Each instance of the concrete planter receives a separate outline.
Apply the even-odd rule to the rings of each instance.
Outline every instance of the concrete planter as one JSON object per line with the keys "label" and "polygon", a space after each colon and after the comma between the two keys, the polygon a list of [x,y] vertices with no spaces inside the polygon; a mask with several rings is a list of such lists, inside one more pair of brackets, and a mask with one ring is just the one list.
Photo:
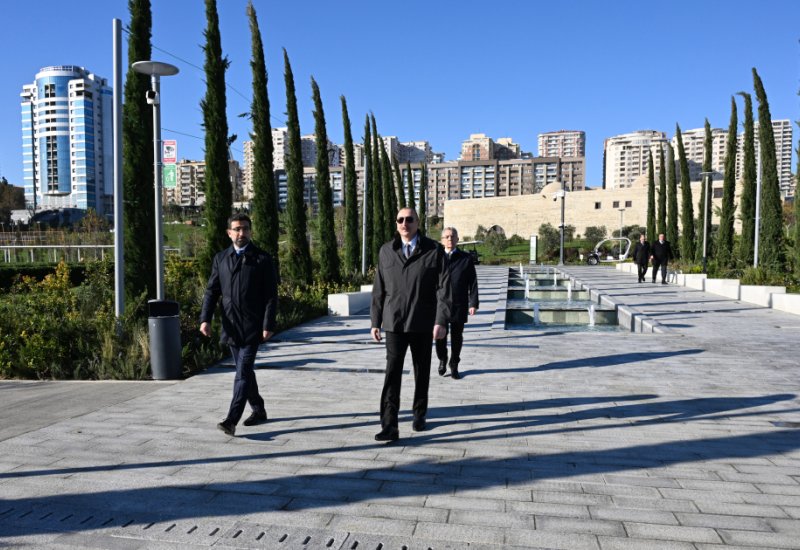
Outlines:
{"label": "concrete planter", "polygon": [[771,295],[772,307],[774,309],[798,315],[800,315],[800,294],[785,294],[775,293]]}
{"label": "concrete planter", "polygon": [[367,311],[371,304],[371,292],[353,292],[349,293],[328,294],[328,311],[329,315],[338,316],[348,316],[353,315]]}
{"label": "concrete planter", "polygon": [[740,295],[739,299],[744,302],[750,303],[766,307],[772,307],[772,296],[778,294],[786,294],[786,288],[781,286],[769,286],[747,285],[740,285]]}
{"label": "concrete planter", "polygon": [[676,274],[677,284],[685,286],[691,288],[699,290],[704,290],[704,282],[707,277],[707,274]]}
{"label": "concrete planter", "polygon": [[704,290],[707,292],[719,295],[736,300],[740,299],[740,283],[738,279],[718,279],[706,278],[704,284]]}

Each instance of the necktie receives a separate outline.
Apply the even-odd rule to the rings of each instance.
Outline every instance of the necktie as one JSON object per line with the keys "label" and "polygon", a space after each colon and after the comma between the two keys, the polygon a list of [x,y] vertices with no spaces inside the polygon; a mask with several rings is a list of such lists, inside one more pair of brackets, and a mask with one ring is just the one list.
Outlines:
{"label": "necktie", "polygon": [[410,257],[412,253],[412,248],[411,244],[406,244],[405,247],[405,256],[407,259],[410,258]]}

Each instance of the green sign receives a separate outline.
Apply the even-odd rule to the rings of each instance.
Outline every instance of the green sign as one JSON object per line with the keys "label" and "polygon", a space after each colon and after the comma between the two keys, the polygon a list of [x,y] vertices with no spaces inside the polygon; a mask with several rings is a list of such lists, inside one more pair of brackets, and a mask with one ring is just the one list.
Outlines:
{"label": "green sign", "polygon": [[172,189],[176,188],[176,183],[177,179],[176,174],[176,164],[168,164],[162,166],[162,177],[163,187],[166,189]]}

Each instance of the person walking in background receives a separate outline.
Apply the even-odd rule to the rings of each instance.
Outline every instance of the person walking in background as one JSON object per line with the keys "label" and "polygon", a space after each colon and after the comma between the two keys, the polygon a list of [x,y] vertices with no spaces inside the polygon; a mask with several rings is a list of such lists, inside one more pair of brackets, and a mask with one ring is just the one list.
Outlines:
{"label": "person walking in background", "polygon": [[653,273],[652,274],[652,283],[656,283],[656,274],[660,266],[661,274],[662,284],[667,284],[666,278],[668,262],[673,258],[673,255],[670,243],[666,241],[663,233],[658,235],[658,240],[651,246],[651,256]]}
{"label": "person walking in background", "polygon": [[[645,282],[645,277],[651,255],[651,246],[646,240],[645,234],[641,234],[638,242],[635,246],[633,253],[633,259],[638,268],[638,282],[640,283]],[[653,275],[655,278],[655,269]]]}
{"label": "person walking in background", "polygon": [[444,337],[446,324],[450,314],[451,300],[449,276],[443,249],[434,241],[418,233],[419,219],[415,209],[403,208],[397,214],[397,235],[381,247],[373,286],[371,308],[371,335],[374,341],[381,342],[381,327],[386,331],[386,369],[380,404],[381,431],[374,436],[376,441],[396,441],[399,437],[398,418],[403,367],[406,351],[411,348],[415,385],[412,430],[425,431],[432,350],[431,340]]}
{"label": "person walking in background", "polygon": [[215,255],[200,314],[200,332],[207,337],[211,336],[210,323],[219,298],[222,298],[221,318],[222,328],[220,342],[229,346],[236,366],[232,400],[226,418],[216,426],[228,435],[234,436],[236,427],[248,402],[252,410],[251,415],[244,421],[244,425],[249,426],[265,422],[267,417],[264,401],[259,392],[254,369],[255,358],[259,345],[272,337],[276,328],[276,320],[278,296],[276,271],[272,257],[250,241],[252,227],[250,218],[243,214],[236,214],[229,219],[227,233],[232,242],[232,246]]}
{"label": "person walking in background", "polygon": [[443,230],[441,240],[444,247],[450,279],[452,298],[452,306],[448,323],[445,327],[445,336],[435,342],[436,352],[439,361],[438,374],[443,377],[446,373],[448,356],[447,341],[447,332],[451,337],[451,352],[449,364],[452,378],[458,380],[460,376],[458,368],[460,363],[464,326],[468,319],[468,315],[474,315],[479,305],[479,297],[476,271],[471,256],[457,248],[459,239],[457,230],[452,227],[448,227]]}

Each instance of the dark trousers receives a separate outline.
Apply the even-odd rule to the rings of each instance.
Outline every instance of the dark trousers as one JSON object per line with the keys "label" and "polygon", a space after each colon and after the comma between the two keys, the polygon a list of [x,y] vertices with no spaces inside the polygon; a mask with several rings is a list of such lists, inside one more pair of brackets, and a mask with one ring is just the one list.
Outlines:
{"label": "dark trousers", "polygon": [[246,404],[249,403],[254,412],[265,412],[264,401],[259,392],[254,369],[254,363],[259,344],[253,344],[240,347],[229,346],[236,366],[236,373],[233,390],[233,396],[226,420],[231,422],[236,426],[244,413]]}
{"label": "dark trousers", "polygon": [[645,280],[645,276],[648,268],[648,264],[646,262],[644,263],[639,263],[637,264],[638,270],[638,279],[641,283]]}
{"label": "dark trousers", "polygon": [[415,389],[412,407],[414,418],[423,418],[427,415],[428,401],[428,393],[430,377],[430,365],[432,352],[431,339],[431,333],[418,333],[386,332],[386,341],[387,361],[385,377],[381,398],[380,408],[381,424],[382,428],[397,428],[403,367],[406,351],[410,346],[411,350],[415,382]]}
{"label": "dark trousers", "polygon": [[661,276],[662,282],[666,282],[667,268],[667,260],[660,260],[654,257],[652,261],[653,265],[652,279],[655,283],[657,272],[660,266]]}
{"label": "dark trousers", "polygon": [[460,355],[463,344],[463,339],[464,323],[452,322],[445,325],[446,333],[445,338],[435,341],[436,353],[438,360],[446,362],[448,358],[447,341],[447,335],[450,334],[451,338],[451,353],[450,366],[457,366],[460,361]]}

